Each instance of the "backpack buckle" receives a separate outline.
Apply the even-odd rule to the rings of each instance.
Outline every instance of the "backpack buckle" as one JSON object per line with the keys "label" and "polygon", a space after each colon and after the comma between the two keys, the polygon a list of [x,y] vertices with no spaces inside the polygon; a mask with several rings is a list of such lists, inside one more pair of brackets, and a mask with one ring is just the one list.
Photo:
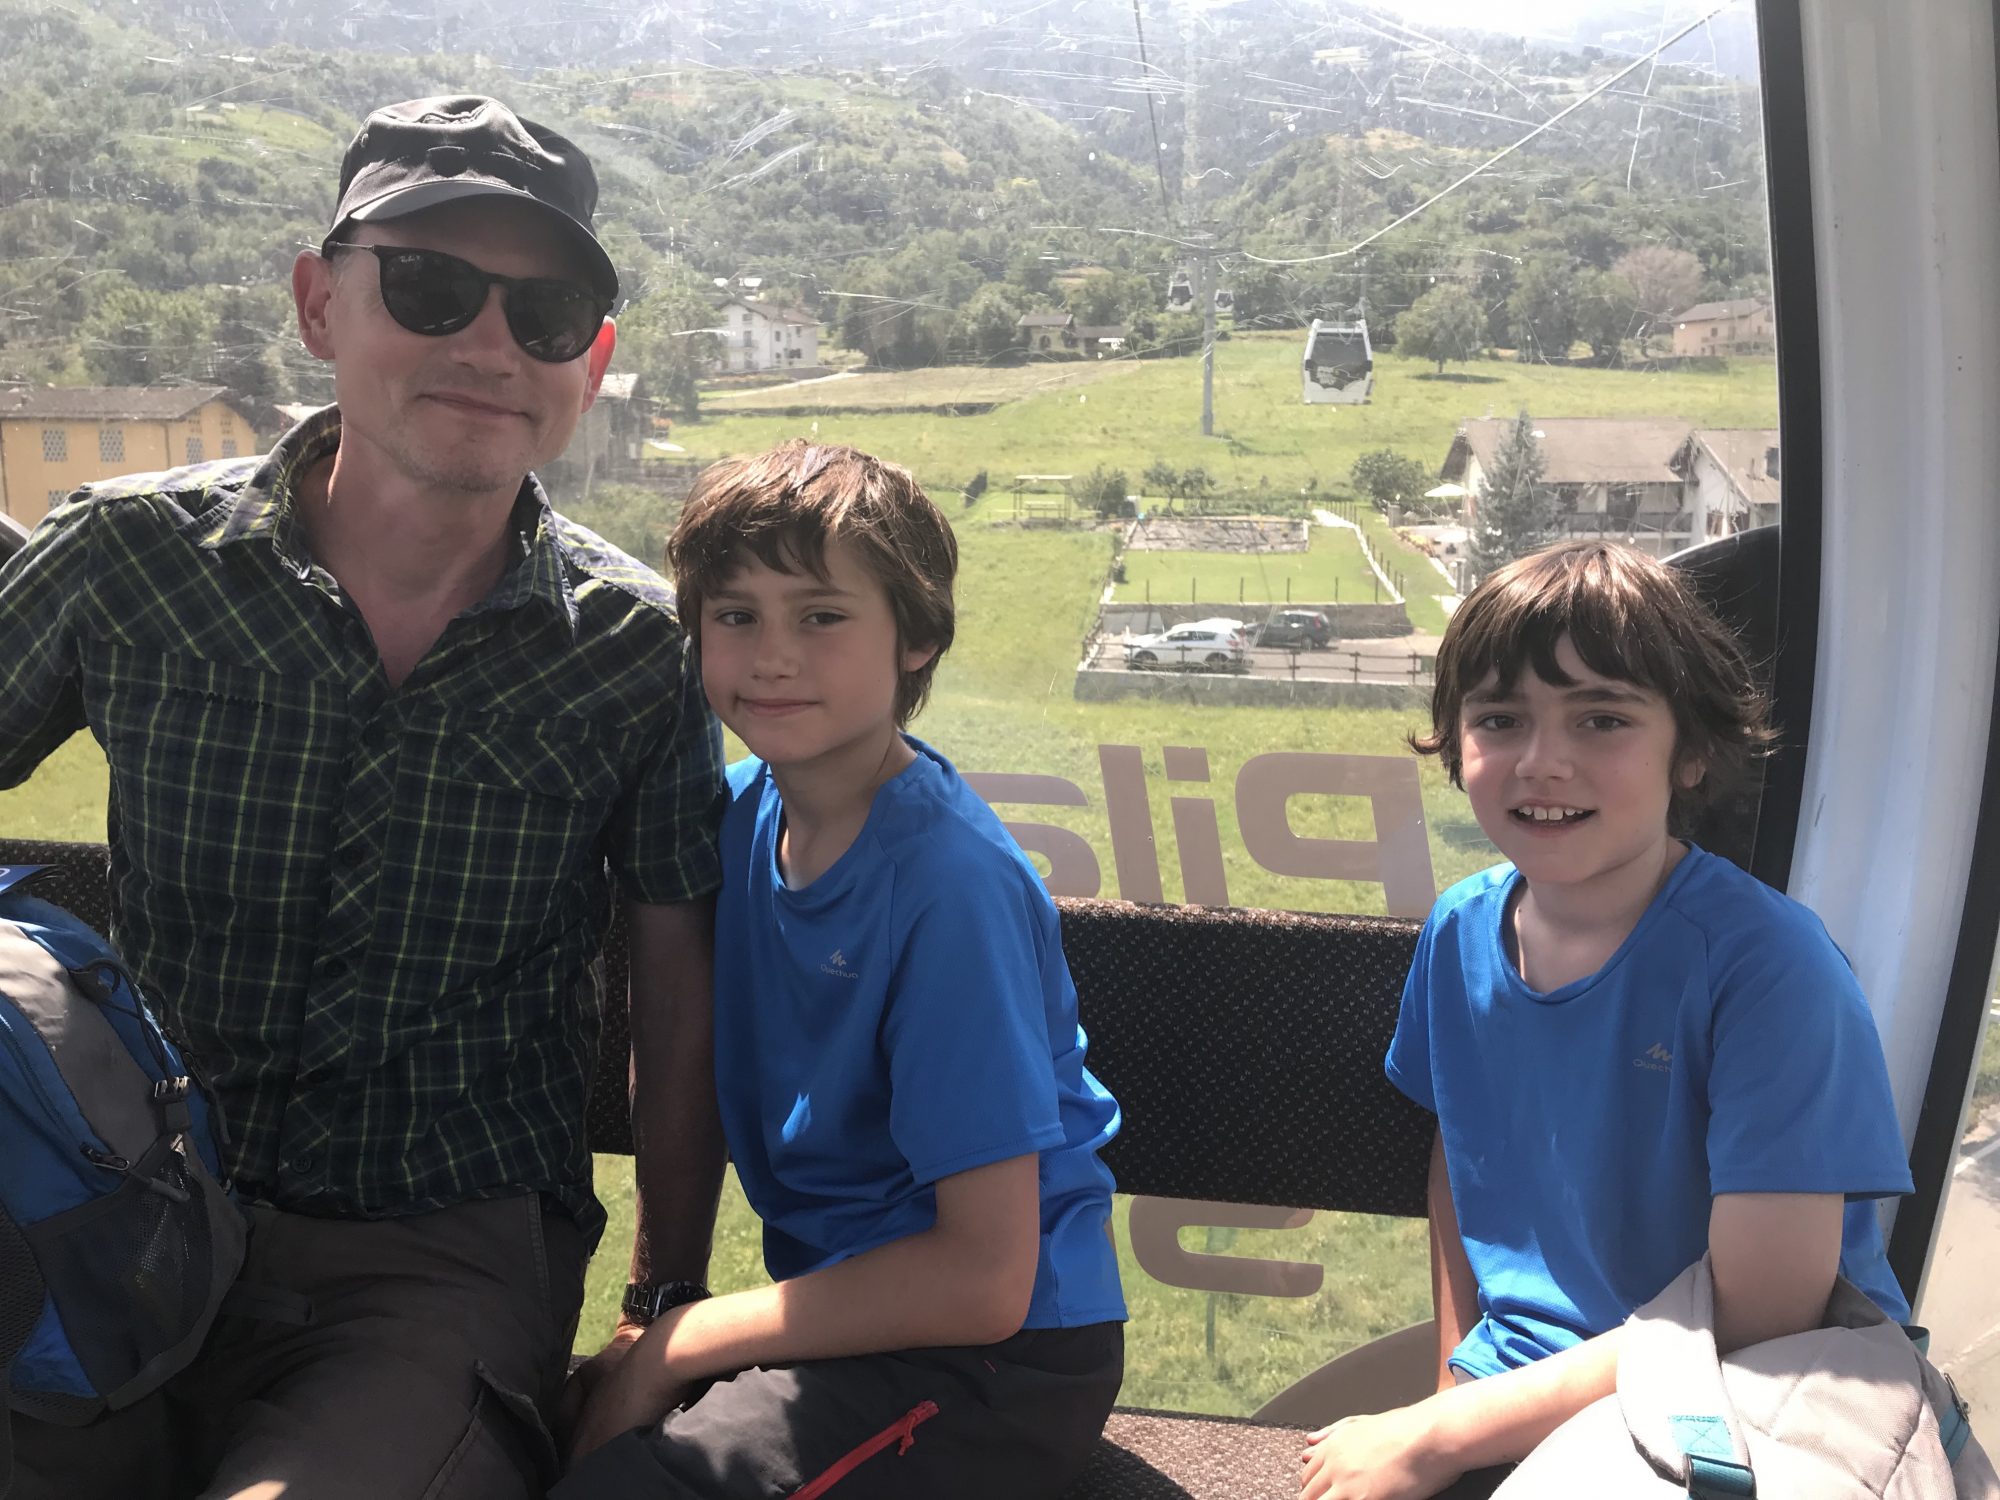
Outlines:
{"label": "backpack buckle", "polygon": [[154,1082],[151,1093],[152,1099],[160,1111],[163,1124],[169,1134],[183,1136],[191,1129],[192,1119],[187,1103],[190,1092],[190,1080],[185,1076],[163,1078]]}

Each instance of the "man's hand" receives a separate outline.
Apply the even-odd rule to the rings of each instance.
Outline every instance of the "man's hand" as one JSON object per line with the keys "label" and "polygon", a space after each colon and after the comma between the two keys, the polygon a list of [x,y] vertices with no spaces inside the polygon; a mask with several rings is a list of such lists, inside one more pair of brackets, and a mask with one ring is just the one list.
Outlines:
{"label": "man's hand", "polygon": [[1432,1402],[1426,1401],[1385,1413],[1350,1417],[1309,1434],[1309,1448],[1302,1454],[1301,1500],[1427,1500],[1459,1476],[1451,1463],[1438,1452]]}
{"label": "man's hand", "polygon": [[[562,1402],[566,1419],[575,1400],[581,1403],[568,1432],[567,1450],[572,1463],[621,1433],[658,1422],[686,1398],[691,1385],[674,1377],[666,1358],[665,1341],[673,1319],[671,1313],[646,1330],[622,1321],[611,1343],[573,1376]],[[591,1367],[598,1367],[587,1383],[581,1383]]]}
{"label": "man's hand", "polygon": [[622,1319],[611,1338],[603,1348],[571,1373],[560,1397],[556,1415],[556,1438],[562,1450],[569,1453],[586,1406],[592,1396],[623,1362],[645,1331],[645,1326]]}

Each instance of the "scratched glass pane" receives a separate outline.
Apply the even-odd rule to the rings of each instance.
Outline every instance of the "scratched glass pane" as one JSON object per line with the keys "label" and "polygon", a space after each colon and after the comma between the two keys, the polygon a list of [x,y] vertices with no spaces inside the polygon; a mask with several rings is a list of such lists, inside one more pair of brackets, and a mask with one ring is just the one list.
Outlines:
{"label": "scratched glass pane", "polygon": [[[325,233],[340,151],[369,107],[429,93],[490,92],[575,137],[599,168],[601,228],[624,282],[612,379],[547,481],[559,508],[654,565],[688,484],[705,462],[800,435],[858,445],[912,468],[960,531],[959,633],[916,730],[974,776],[1062,894],[1422,916],[1437,891],[1497,858],[1458,792],[1406,740],[1426,727],[1432,656],[1452,607],[1493,561],[1563,535],[1607,535],[1661,554],[1775,525],[1782,481],[1755,22],[1749,0],[1022,0],[780,0],[764,5],[591,0],[1,0],[0,511],[21,527],[90,478],[257,451],[333,395],[329,371],[298,343],[287,282],[293,257]],[[1421,1316],[1426,1300],[1420,1225],[1351,1226],[1324,1215],[1300,1229],[1188,1229],[1184,1249],[1321,1266],[1309,1294],[1269,1298],[1162,1285],[1126,1258],[1135,1309],[1163,1353],[1135,1358],[1129,1402],[1246,1413],[1339,1349]],[[104,833],[103,759],[83,737],[0,805],[10,833],[95,839]]]}

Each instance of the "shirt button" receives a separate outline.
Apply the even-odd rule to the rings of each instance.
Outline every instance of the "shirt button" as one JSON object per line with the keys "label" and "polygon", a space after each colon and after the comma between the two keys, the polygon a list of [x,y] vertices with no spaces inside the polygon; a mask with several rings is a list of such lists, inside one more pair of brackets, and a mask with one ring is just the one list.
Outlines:
{"label": "shirt button", "polygon": [[317,1159],[312,1153],[306,1152],[293,1157],[288,1164],[289,1170],[296,1174],[304,1175],[311,1173],[317,1164]]}
{"label": "shirt button", "polygon": [[365,843],[357,841],[348,845],[340,851],[338,858],[341,865],[346,868],[353,869],[365,863],[369,857],[371,851]]}
{"label": "shirt button", "polygon": [[349,972],[350,966],[346,961],[338,957],[329,957],[321,961],[319,968],[322,975],[327,978],[334,979],[340,978]]}

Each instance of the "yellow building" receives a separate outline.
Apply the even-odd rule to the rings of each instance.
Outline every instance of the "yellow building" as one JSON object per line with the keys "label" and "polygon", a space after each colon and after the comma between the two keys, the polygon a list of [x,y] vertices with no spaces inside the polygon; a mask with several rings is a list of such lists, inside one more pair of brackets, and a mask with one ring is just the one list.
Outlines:
{"label": "yellow building", "polygon": [[1718,356],[1740,353],[1769,352],[1776,346],[1772,303],[1757,299],[1739,299],[1729,301],[1699,304],[1673,317],[1673,353],[1677,356]]}
{"label": "yellow building", "polygon": [[54,505],[83,483],[108,477],[169,469],[189,463],[256,452],[260,444],[251,426],[225,388],[217,386],[171,387],[47,387],[0,392],[0,511],[30,528]]}

